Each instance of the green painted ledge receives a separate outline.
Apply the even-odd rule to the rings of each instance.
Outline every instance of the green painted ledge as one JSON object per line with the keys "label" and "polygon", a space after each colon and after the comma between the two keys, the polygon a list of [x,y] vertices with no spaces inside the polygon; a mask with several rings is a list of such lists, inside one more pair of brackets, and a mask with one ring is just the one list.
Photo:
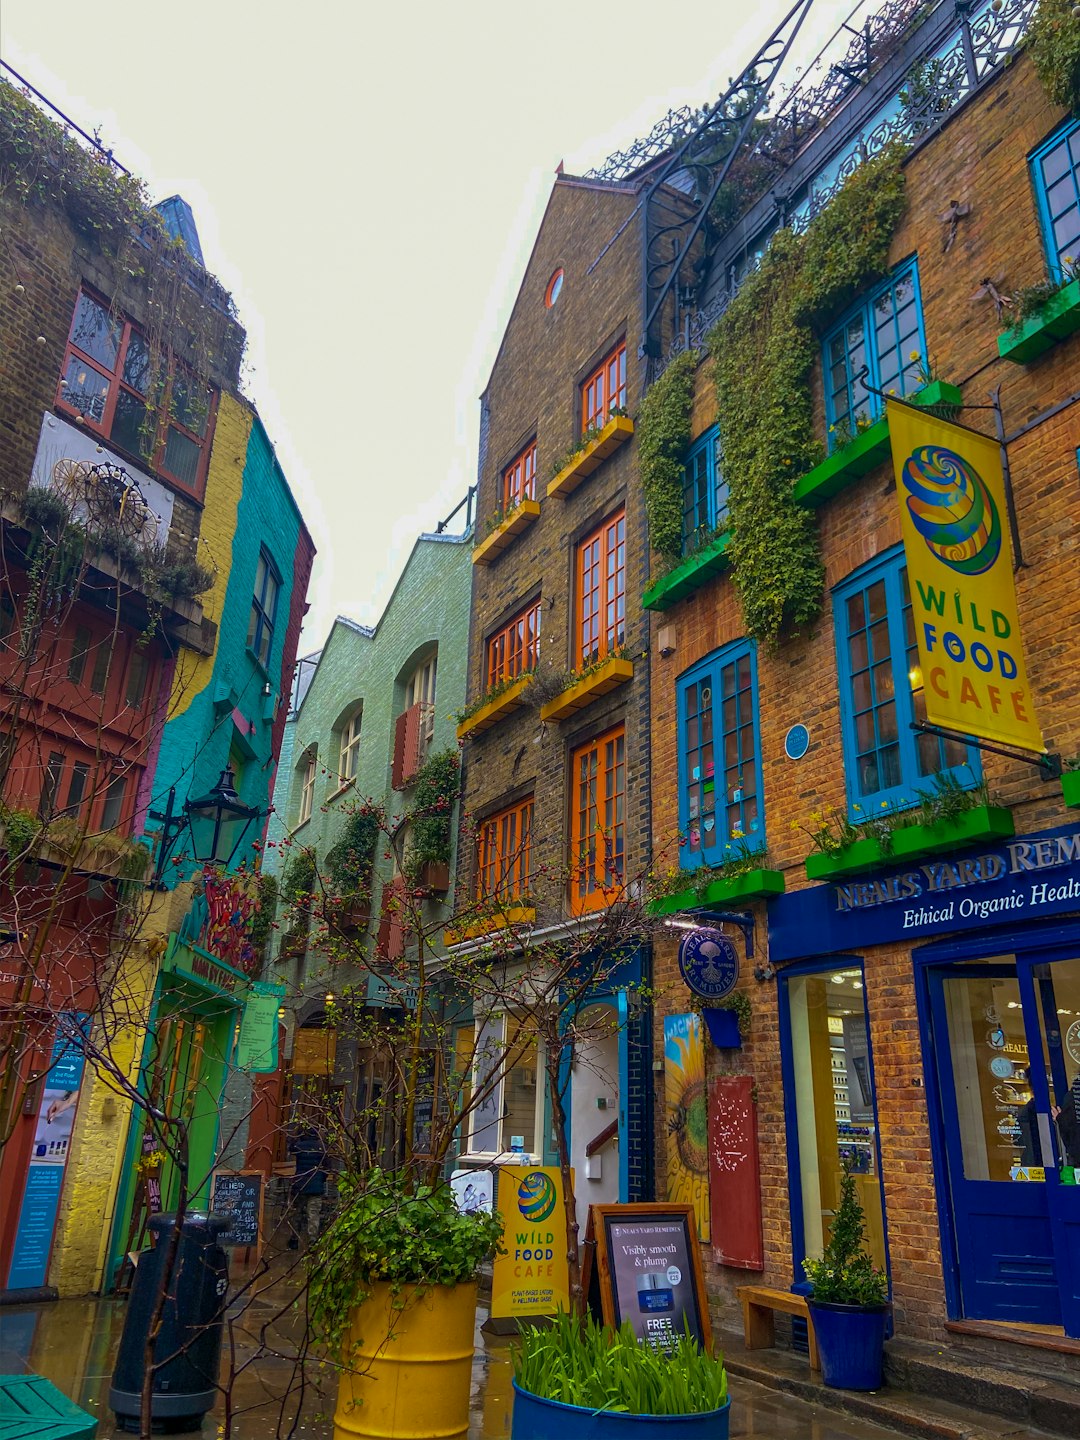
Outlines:
{"label": "green painted ledge", "polygon": [[1013,836],[1015,831],[1012,813],[1008,808],[996,806],[978,806],[950,820],[940,821],[931,825],[917,825],[895,829],[891,837],[890,859],[900,861],[960,848],[984,841],[994,841]]}
{"label": "green painted ledge", "polygon": [[750,871],[735,877],[718,879],[702,891],[690,889],[650,902],[647,907],[650,914],[659,917],[725,904],[738,900],[768,898],[784,892],[785,882],[783,872],[764,868]]}
{"label": "green painted ledge", "polygon": [[1080,278],[1071,282],[1047,300],[1037,315],[998,336],[998,350],[1001,357],[1014,363],[1025,364],[1035,359],[1080,328]]}
{"label": "green painted ledge", "polygon": [[731,539],[730,532],[725,532],[699,551],[688,557],[673,569],[645,589],[642,599],[643,608],[660,611],[666,610],[698,588],[714,575],[726,568],[729,561],[726,553]]}
{"label": "green painted ledge", "polygon": [[1080,807],[1080,770],[1064,771],[1061,777],[1061,785],[1066,807]]}
{"label": "green painted ledge", "polygon": [[[828,457],[812,470],[795,482],[793,493],[797,502],[815,508],[856,480],[885,462],[890,456],[890,441],[888,419],[883,415],[848,444]],[[925,407],[945,406],[952,410],[962,407],[962,393],[959,388],[946,382],[933,381],[911,397],[911,403]]]}

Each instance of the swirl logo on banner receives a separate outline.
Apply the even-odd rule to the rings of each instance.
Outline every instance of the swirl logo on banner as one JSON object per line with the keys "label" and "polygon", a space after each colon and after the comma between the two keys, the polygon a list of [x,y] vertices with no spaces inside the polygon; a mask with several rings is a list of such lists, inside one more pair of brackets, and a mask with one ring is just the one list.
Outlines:
{"label": "swirl logo on banner", "polygon": [[938,445],[924,445],[917,448],[905,462],[902,473],[903,484],[909,492],[906,503],[914,525],[934,555],[953,570],[966,575],[982,574],[991,569],[1001,551],[1002,529],[999,513],[985,482],[969,461],[954,451]]}

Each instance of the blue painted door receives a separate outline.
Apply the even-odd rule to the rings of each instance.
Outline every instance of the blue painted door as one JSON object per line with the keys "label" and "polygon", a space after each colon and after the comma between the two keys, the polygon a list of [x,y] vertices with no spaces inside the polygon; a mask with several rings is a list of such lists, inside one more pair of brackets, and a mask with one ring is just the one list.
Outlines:
{"label": "blue painted door", "polygon": [[1033,1061],[1031,1110],[1034,1114],[1045,1178],[1044,1189],[1050,1224],[1061,1309],[1061,1319],[1067,1335],[1080,1338],[1080,1185],[1076,1184],[1080,1176],[1080,956],[1044,954],[1030,956],[1020,962],[1020,978],[1028,1040]]}
{"label": "blue painted door", "polygon": [[943,1139],[963,1317],[1040,1324],[1061,1324],[1062,1312],[1052,1220],[1037,1116],[1039,1065],[1033,1065],[1035,1096],[1028,1078],[1030,1036],[1017,966],[1010,956],[1008,963],[953,965],[929,970],[933,1050],[942,1105]]}

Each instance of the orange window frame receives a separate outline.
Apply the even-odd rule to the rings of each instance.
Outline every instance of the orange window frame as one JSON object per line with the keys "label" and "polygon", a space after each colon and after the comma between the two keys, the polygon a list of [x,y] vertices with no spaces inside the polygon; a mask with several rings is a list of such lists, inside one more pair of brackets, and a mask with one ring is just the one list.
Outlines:
{"label": "orange window frame", "polygon": [[[217,404],[217,391],[207,390],[207,407],[201,434],[183,421],[173,405],[174,384],[181,395],[194,386],[194,376],[170,355],[165,370],[166,392],[160,406],[152,453],[136,453],[112,435],[119,400],[126,397],[136,406],[149,404],[149,397],[139,386],[128,366],[129,352],[137,341],[146,349],[146,341],[138,327],[122,316],[113,314],[107,301],[84,286],[77,294],[54,402],[61,412],[82,418],[84,424],[122,452],[132,454],[138,463],[154,470],[172,484],[200,498],[204,492]],[[112,364],[77,344],[76,328],[83,299],[104,312],[117,350]],[[197,447],[199,456],[194,477],[191,482],[168,470],[165,459],[170,429]],[[72,364],[103,382],[102,397],[98,404],[88,403],[82,408],[67,398]]]}
{"label": "orange window frame", "polygon": [[537,447],[535,439],[519,454],[503,472],[503,508],[506,510],[524,500],[536,498],[536,455]]}
{"label": "orange window frame", "polygon": [[625,727],[620,725],[573,751],[571,755],[571,897],[575,911],[595,910],[612,902],[624,881],[625,859]]}
{"label": "orange window frame", "polygon": [[625,641],[625,511],[618,511],[578,544],[576,558],[575,665],[580,668],[615,652]]}
{"label": "orange window frame", "polygon": [[476,894],[479,901],[520,899],[527,895],[531,876],[531,829],[533,809],[532,795],[482,820],[477,832],[477,874]]}
{"label": "orange window frame", "polygon": [[489,689],[495,685],[518,676],[535,668],[539,657],[542,604],[539,598],[489,637],[487,644],[487,685]]}
{"label": "orange window frame", "polygon": [[582,385],[582,430],[586,431],[592,428],[602,428],[614,409],[625,409],[627,393],[626,378],[626,345],[624,340],[606,357]]}

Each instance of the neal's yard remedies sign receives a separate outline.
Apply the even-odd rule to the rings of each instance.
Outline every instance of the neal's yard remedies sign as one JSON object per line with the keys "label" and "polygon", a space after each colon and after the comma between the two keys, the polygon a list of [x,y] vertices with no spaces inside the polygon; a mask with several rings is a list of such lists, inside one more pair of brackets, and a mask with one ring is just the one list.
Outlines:
{"label": "neal's yard remedies sign", "polygon": [[1004,481],[997,441],[918,409],[889,400],[887,410],[914,621],[928,720],[934,724],[1034,752],[1045,751],[1028,682],[1020,633]]}
{"label": "neal's yard remedies sign", "polygon": [[775,964],[808,955],[1001,924],[1013,924],[1080,910],[1080,828],[1062,828],[1017,838],[991,848],[930,859],[776,897],[769,907],[770,960]]}

